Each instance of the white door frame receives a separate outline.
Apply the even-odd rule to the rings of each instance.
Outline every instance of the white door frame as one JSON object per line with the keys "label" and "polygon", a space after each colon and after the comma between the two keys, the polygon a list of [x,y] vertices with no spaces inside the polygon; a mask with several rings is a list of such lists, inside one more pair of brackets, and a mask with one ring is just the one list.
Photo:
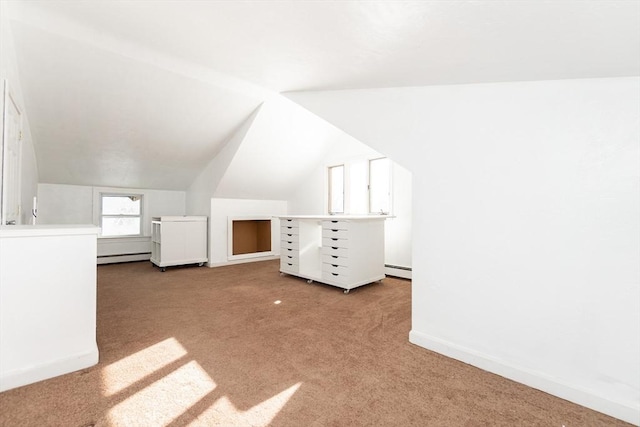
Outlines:
{"label": "white door frame", "polygon": [[1,131],[0,140],[0,225],[3,224],[4,200],[3,193],[4,195],[4,138],[5,108],[6,100],[5,93],[7,93],[7,81],[3,79],[1,82],[2,86],[2,108],[0,111],[0,133]]}
{"label": "white door frame", "polygon": [[[21,171],[22,161],[22,115],[21,110],[10,92],[7,80],[4,81],[2,120],[2,180],[0,194],[0,224],[4,225],[10,222],[17,224],[21,224],[21,180],[22,176]],[[17,114],[17,119],[10,117],[12,108]],[[14,147],[9,146],[12,143],[16,143]]]}

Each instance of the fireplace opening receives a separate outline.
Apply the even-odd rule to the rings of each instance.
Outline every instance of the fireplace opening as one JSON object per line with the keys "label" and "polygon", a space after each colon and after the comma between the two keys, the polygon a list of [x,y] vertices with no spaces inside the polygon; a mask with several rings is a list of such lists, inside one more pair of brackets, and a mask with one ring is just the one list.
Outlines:
{"label": "fireplace opening", "polygon": [[246,219],[242,220],[234,219],[232,222],[232,255],[240,255],[267,252],[271,252],[271,220],[267,219]]}

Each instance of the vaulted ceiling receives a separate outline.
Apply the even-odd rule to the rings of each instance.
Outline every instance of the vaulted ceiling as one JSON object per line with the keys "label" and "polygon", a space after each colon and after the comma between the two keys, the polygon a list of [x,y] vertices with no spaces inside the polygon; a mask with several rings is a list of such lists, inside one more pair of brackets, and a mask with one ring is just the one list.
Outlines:
{"label": "vaulted ceiling", "polygon": [[186,189],[201,169],[218,153],[240,125],[265,101],[288,91],[392,87],[640,75],[639,1],[387,1],[369,2],[347,1],[110,1],[9,1],[10,19],[24,99],[36,151],[41,182],[150,188]]}

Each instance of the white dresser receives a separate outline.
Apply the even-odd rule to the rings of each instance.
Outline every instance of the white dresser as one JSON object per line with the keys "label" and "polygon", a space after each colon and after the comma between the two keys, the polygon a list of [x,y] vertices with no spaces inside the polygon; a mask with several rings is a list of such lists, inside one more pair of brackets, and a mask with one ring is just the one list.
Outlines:
{"label": "white dresser", "polygon": [[207,216],[163,216],[152,218],[152,234],[151,243],[152,247],[151,262],[161,268],[161,271],[165,271],[166,267],[187,264],[196,264],[203,265],[207,260]]}
{"label": "white dresser", "polygon": [[280,272],[306,278],[308,282],[317,281],[342,288],[346,294],[352,289],[384,278],[384,221],[388,216],[279,216],[281,225],[281,255]]}

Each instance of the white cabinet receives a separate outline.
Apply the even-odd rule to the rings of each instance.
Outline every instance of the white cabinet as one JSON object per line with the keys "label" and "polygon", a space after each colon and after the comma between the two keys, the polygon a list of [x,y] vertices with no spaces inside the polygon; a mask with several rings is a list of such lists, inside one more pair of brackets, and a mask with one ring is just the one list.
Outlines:
{"label": "white cabinet", "polygon": [[280,272],[306,278],[309,282],[313,280],[343,288],[347,294],[350,289],[379,280],[384,278],[384,216],[339,216],[290,216],[281,218],[281,255]]}
{"label": "white cabinet", "polygon": [[171,266],[197,263],[201,265],[208,261],[207,254],[207,216],[163,216],[152,218],[152,247],[151,262],[159,267],[164,271],[167,266]]}

